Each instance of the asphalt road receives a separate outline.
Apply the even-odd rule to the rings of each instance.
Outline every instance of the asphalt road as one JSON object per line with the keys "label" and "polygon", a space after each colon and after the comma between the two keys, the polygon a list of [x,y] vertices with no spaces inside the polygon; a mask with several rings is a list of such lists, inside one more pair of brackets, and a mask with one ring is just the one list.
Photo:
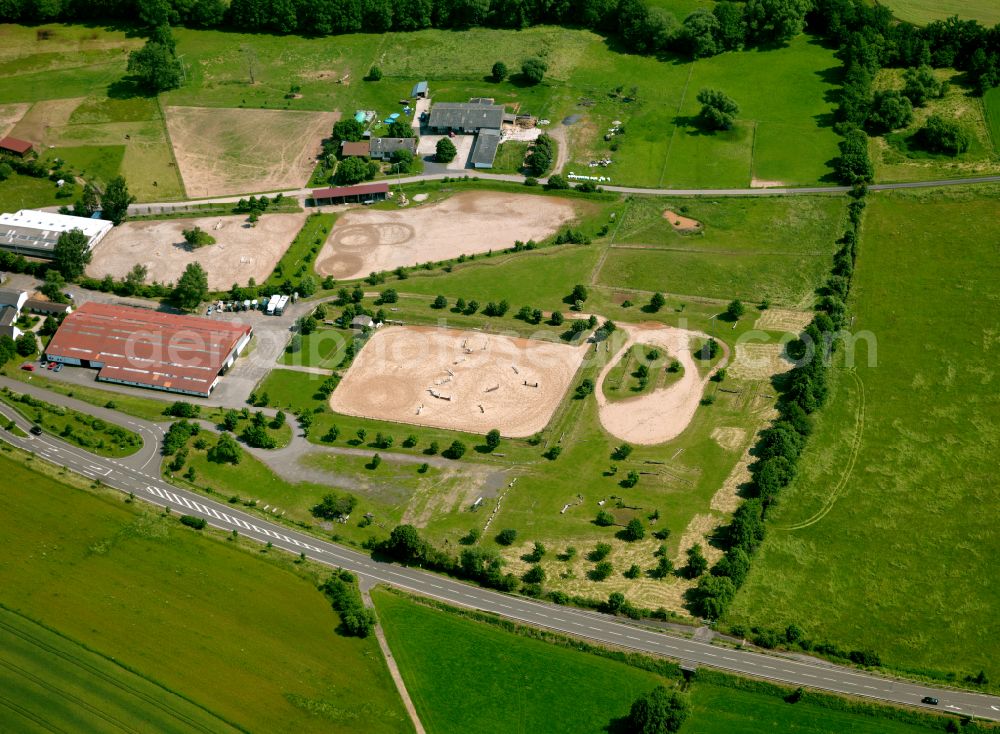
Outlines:
{"label": "asphalt road", "polygon": [[[114,489],[177,512],[204,518],[208,523],[227,532],[236,529],[241,535],[295,554],[304,553],[313,561],[349,570],[372,580],[459,606],[494,613],[510,619],[601,643],[676,659],[689,666],[705,666],[790,684],[982,718],[1000,720],[1000,698],[952,689],[940,689],[833,665],[825,661],[740,650],[687,639],[669,633],[632,624],[626,620],[594,612],[538,602],[485,589],[425,571],[375,561],[369,556],[278,525],[164,482],[159,476],[158,452],[163,431],[155,425],[95,407],[91,412],[140,432],[146,443],[141,451],[119,460],[95,456],[49,435],[20,437],[0,428],[2,440]],[[32,424],[7,406],[0,403],[0,413],[27,431]],[[920,702],[925,695],[939,698],[939,706],[926,706]],[[47,396],[52,403],[62,403],[60,394]]]}
{"label": "asphalt road", "polygon": [[[830,194],[849,192],[851,187],[837,186],[708,189],[667,189],[617,186],[609,184],[600,184],[605,190],[610,192],[659,196],[715,196],[719,197]],[[869,190],[878,191],[904,189],[931,188],[1000,182],[1000,176],[990,176],[910,182],[875,184],[868,186]],[[146,215],[152,208],[159,211],[185,207],[190,204],[223,203],[234,203],[248,195],[180,201],[134,204],[129,207],[129,216]],[[424,174],[385,179],[390,185],[416,183],[422,181],[439,180],[446,177],[456,178],[456,173]],[[489,180],[524,183],[524,176],[509,174],[493,174],[469,169],[462,174]],[[281,192],[284,196],[304,200],[311,195],[311,189],[296,189]],[[543,185],[548,179],[540,179]]]}

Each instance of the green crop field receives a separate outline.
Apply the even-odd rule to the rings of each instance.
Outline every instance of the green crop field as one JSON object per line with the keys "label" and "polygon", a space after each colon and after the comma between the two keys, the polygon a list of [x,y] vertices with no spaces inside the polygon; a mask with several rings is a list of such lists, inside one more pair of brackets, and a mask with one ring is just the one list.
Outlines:
{"label": "green crop field", "polygon": [[[827,270],[834,245],[830,233],[840,228],[844,212],[844,200],[831,197],[761,198],[713,200],[697,199],[672,202],[645,197],[633,197],[614,235],[614,241],[597,275],[597,282],[605,286],[703,296],[726,300],[736,297],[755,303],[765,296],[777,304],[807,309],[813,292]],[[688,234],[676,232],[662,214],[668,210],[696,220],[704,226],[699,232]]]}
{"label": "green crop field", "polygon": [[65,726],[77,731],[98,731],[111,729],[189,732],[234,732],[239,730],[210,711],[90,650],[85,646],[6,608],[0,608],[0,708],[4,712],[5,728],[15,731],[59,731]]}
{"label": "green crop field", "polygon": [[959,16],[962,20],[971,19],[978,20],[988,27],[1000,22],[1000,8],[994,0],[882,0],[881,4],[888,6],[899,19],[922,25],[935,20],[943,20],[954,15]]}
{"label": "green crop field", "polygon": [[[603,732],[611,721],[627,714],[632,700],[657,685],[671,685],[673,681],[614,660],[511,633],[491,625],[432,608],[376,588],[373,595],[381,623],[423,724],[432,732],[493,732],[498,731]],[[751,734],[780,731],[807,734],[918,734],[941,729],[933,718],[906,713],[903,721],[892,720],[897,710],[850,711],[853,702],[828,696],[811,699],[812,693],[793,705],[782,698],[790,691],[767,684],[749,684],[749,691],[723,684],[733,680],[710,673],[704,683],[697,678],[687,687],[690,712],[681,734]]]}
{"label": "green crop field", "polygon": [[[185,730],[182,716],[206,722],[208,730],[223,731],[230,727],[256,731],[403,732],[411,730],[374,639],[343,638],[334,633],[338,619],[307,573],[285,556],[261,552],[259,545],[204,537],[146,506],[125,504],[117,493],[99,494],[79,490],[25,465],[24,459],[0,454],[6,502],[0,529],[9,546],[0,562],[0,600],[6,608],[57,631],[64,641],[51,648],[18,649],[19,663],[12,647],[0,646],[4,700],[14,684],[28,695],[15,699],[28,716],[43,717],[63,730],[103,730],[110,727],[95,717],[104,712],[164,722],[157,730]],[[66,654],[43,677],[51,686],[42,692],[31,672],[58,650]],[[171,705],[167,712],[156,701]]]}
{"label": "green crop field", "polygon": [[996,187],[918,194],[876,194],[868,207],[850,307],[856,318],[852,331],[877,339],[877,354],[860,340],[855,369],[835,369],[831,399],[821,414],[797,476],[771,517],[769,535],[727,620],[780,628],[794,621],[815,639],[828,639],[847,649],[874,648],[886,663],[904,669],[974,674],[983,668],[992,680],[1000,676],[1000,649],[990,632],[1000,598],[991,578],[1000,543],[990,511],[1000,499],[993,476],[998,430],[994,376],[996,359],[995,304],[1000,295],[1000,262],[997,258],[995,226],[1000,214]]}

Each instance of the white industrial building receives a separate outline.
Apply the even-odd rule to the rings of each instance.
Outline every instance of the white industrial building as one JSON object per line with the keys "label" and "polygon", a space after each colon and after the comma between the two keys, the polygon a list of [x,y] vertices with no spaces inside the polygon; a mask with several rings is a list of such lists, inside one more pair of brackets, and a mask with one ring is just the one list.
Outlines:
{"label": "white industrial building", "polygon": [[8,213],[0,214],[0,248],[29,257],[50,258],[60,234],[76,229],[80,230],[88,239],[89,248],[96,246],[113,227],[111,222],[105,220],[67,215],[37,210],[21,210],[13,214]]}

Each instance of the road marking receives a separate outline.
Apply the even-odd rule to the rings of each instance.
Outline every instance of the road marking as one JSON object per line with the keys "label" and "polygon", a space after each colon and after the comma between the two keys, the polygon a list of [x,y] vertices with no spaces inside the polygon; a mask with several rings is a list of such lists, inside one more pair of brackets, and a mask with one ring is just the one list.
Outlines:
{"label": "road marking", "polygon": [[633,640],[636,641],[640,641],[640,638],[634,637],[630,635],[626,635],[627,639]]}
{"label": "road marking", "polygon": [[623,636],[622,633],[617,632],[609,630],[608,633],[612,635],[619,636]]}
{"label": "road marking", "polygon": [[810,674],[806,673],[802,673],[803,677],[816,678],[817,676]]}

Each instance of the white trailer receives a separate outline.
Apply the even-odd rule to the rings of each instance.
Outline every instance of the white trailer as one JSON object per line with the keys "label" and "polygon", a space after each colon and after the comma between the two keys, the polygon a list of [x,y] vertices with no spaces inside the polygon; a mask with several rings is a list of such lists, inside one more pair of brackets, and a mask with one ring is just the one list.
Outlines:
{"label": "white trailer", "polygon": [[276,308],[280,299],[280,295],[272,295],[267,305],[266,310],[267,315],[275,315]]}

